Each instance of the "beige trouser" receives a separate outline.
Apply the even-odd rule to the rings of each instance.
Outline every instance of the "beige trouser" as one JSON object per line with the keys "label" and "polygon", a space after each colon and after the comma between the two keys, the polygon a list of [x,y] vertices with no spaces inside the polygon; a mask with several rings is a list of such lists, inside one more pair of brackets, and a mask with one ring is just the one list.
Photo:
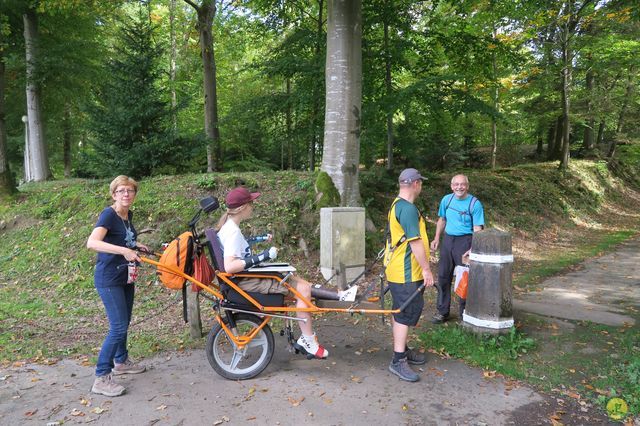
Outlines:
{"label": "beige trouser", "polygon": [[[237,279],[238,286],[243,290],[249,292],[254,292],[264,294],[279,294],[288,295],[289,291],[286,286],[276,279],[264,278],[241,278]],[[296,288],[297,281],[295,277],[291,277],[288,282],[292,287]]]}

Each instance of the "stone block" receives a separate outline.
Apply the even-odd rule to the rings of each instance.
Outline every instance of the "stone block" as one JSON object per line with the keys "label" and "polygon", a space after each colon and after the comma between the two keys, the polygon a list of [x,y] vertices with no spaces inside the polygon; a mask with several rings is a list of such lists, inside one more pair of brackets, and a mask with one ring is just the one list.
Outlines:
{"label": "stone block", "polygon": [[[320,262],[321,272],[326,280],[333,276],[332,283],[341,287],[346,283],[350,282],[364,271],[365,259],[365,209],[360,207],[332,207],[321,209],[320,232]],[[340,270],[340,264],[344,264],[345,277],[337,277],[336,271]]]}

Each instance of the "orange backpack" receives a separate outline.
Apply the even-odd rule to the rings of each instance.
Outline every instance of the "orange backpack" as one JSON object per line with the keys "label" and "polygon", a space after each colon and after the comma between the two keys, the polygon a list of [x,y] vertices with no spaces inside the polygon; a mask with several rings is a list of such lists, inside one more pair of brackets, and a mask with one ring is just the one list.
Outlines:
{"label": "orange backpack", "polygon": [[183,233],[173,240],[167,247],[163,253],[159,261],[160,264],[167,267],[158,266],[157,274],[165,287],[175,290],[179,290],[183,288],[186,279],[178,275],[173,271],[177,270],[191,276],[193,269],[193,255],[194,243],[193,234],[189,231]]}

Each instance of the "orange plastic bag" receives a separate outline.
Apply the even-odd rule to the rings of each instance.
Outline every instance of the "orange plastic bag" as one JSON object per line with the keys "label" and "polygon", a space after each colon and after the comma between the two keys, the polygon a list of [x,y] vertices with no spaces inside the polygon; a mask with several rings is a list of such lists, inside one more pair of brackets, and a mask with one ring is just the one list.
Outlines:
{"label": "orange plastic bag", "polygon": [[454,291],[460,298],[465,299],[467,298],[468,282],[469,267],[463,266],[457,266],[455,269],[455,278]]}

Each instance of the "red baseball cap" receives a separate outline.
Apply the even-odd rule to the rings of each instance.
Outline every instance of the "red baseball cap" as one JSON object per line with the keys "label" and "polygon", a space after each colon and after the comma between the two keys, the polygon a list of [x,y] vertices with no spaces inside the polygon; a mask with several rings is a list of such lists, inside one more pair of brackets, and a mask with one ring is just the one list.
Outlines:
{"label": "red baseball cap", "polygon": [[243,205],[253,201],[259,197],[262,193],[256,192],[252,193],[244,187],[238,187],[233,189],[226,195],[225,202],[228,208],[237,208]]}

